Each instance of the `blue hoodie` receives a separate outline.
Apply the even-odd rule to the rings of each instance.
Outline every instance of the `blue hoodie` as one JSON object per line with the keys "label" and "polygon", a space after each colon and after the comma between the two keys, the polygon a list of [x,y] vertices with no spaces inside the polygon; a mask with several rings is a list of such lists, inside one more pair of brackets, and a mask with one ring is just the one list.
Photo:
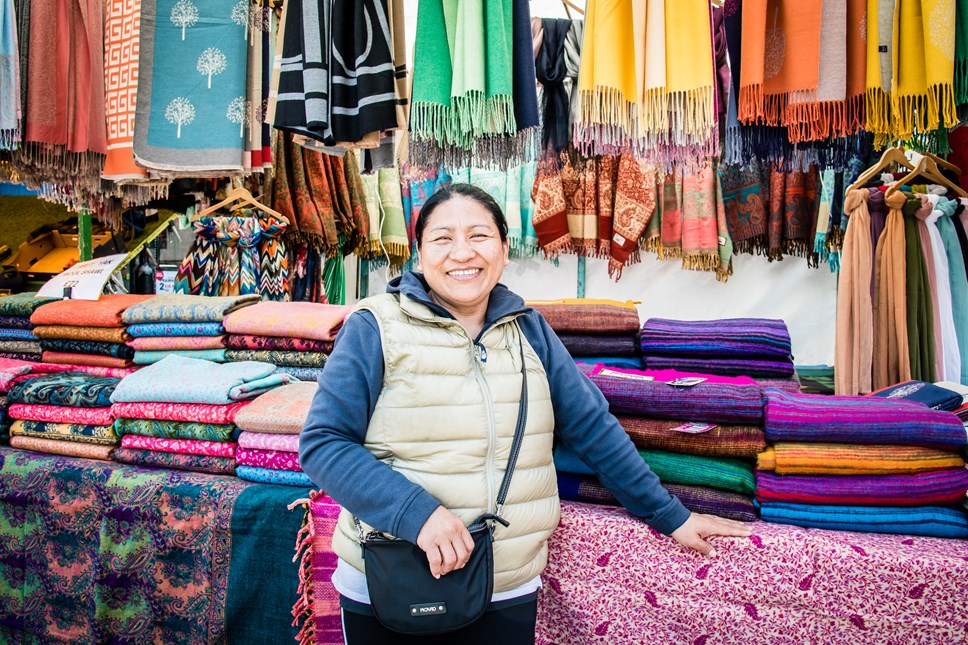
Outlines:
{"label": "blue hoodie", "polygon": [[[299,451],[302,468],[322,490],[370,525],[415,543],[421,528],[440,502],[425,490],[375,458],[363,445],[369,423],[382,388],[384,370],[381,334],[372,312],[356,311],[347,318],[319,380],[319,387],[300,438]],[[514,314],[525,336],[541,360],[548,377],[558,439],[572,448],[598,475],[601,481],[627,509],[667,535],[683,524],[691,513],[662,487],[657,477],[645,464],[620,424],[608,411],[608,403],[594,384],[579,371],[570,355],[539,312],[527,307],[522,299],[499,283],[490,294],[484,327],[485,331],[499,319]],[[423,276],[412,272],[391,280],[388,291],[424,304],[442,317],[453,318],[450,313],[430,300]]]}

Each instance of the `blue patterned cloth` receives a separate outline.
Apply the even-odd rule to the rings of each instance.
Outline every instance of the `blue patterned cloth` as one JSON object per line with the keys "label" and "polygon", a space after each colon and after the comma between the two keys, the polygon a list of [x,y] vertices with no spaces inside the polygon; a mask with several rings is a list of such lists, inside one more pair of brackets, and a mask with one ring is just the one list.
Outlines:
{"label": "blue patterned cloth", "polygon": [[287,374],[292,376],[301,381],[309,381],[316,382],[320,376],[324,368],[288,366],[279,366],[277,369],[277,373]]}
{"label": "blue patterned cloth", "polygon": [[141,350],[134,352],[133,362],[137,365],[148,365],[156,363],[169,356],[178,356],[221,363],[226,362],[225,349],[211,349],[207,350]]}
{"label": "blue patterned cloth", "polygon": [[0,340],[40,340],[30,329],[10,328],[0,328]]}
{"label": "blue patterned cloth", "polygon": [[122,315],[122,322],[126,325],[149,323],[221,323],[226,315],[240,308],[258,303],[262,297],[258,295],[226,296],[218,297],[178,294],[161,294],[127,308]]}
{"label": "blue patterned cloth", "polygon": [[221,322],[210,322],[208,323],[142,323],[129,325],[125,331],[133,337],[158,337],[175,336],[179,337],[190,336],[219,336],[226,332]]}
{"label": "blue patterned cloth", "polygon": [[253,482],[313,488],[314,485],[310,477],[303,472],[298,472],[263,468],[241,465],[236,465],[236,475],[241,479]]}
{"label": "blue patterned cloth", "polygon": [[129,402],[151,402],[207,404],[220,405],[253,398],[274,388],[298,380],[287,374],[274,374],[276,366],[254,361],[220,364],[208,361],[178,356],[169,356],[159,361],[125,377],[115,390],[111,398],[112,403]]}

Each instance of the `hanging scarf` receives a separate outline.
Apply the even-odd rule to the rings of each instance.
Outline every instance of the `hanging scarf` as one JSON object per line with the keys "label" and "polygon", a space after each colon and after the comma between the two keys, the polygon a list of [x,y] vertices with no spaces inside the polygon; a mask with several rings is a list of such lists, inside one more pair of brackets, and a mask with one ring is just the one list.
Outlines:
{"label": "hanging scarf", "polygon": [[955,47],[953,32],[955,21],[955,3],[948,0],[898,0],[895,10],[893,37],[893,67],[895,71],[891,84],[892,111],[891,134],[898,139],[909,138],[915,131],[923,133],[954,126],[956,121],[953,84]]}
{"label": "hanging scarf", "polygon": [[790,125],[790,141],[798,141],[807,138],[811,124],[819,121],[819,106],[817,102],[817,90],[819,82],[821,22],[821,3],[801,3],[794,0],[770,0],[765,3],[747,3],[743,9],[741,83],[739,98],[739,120],[745,124]]}
{"label": "hanging scarf", "polygon": [[867,25],[868,17],[867,0],[847,0],[846,17],[846,62],[847,66],[846,89],[846,132],[855,133],[866,127],[865,101],[867,60]]}
{"label": "hanging scarf", "polygon": [[[515,73],[528,73],[514,68],[515,13],[512,0],[487,0],[482,3],[467,3],[450,0],[421,0],[418,5],[417,34],[414,52],[414,74],[412,96],[410,154],[421,163],[433,165],[444,162],[451,166],[465,165],[471,154],[487,163],[504,164],[510,157],[521,157],[522,151],[509,144],[518,130],[515,115],[513,93]],[[521,28],[530,30],[530,19]],[[528,68],[534,69],[528,58]]]}
{"label": "hanging scarf", "polygon": [[381,244],[388,256],[390,266],[397,269],[410,257],[410,249],[408,240],[401,193],[400,188],[400,172],[394,167],[390,168],[382,168],[377,171],[378,179],[379,203],[383,217],[379,231]]}
{"label": "hanging scarf", "polygon": [[847,0],[824,0],[822,4],[819,50],[819,65],[818,82],[816,98],[819,105],[818,119],[814,120],[793,132],[794,141],[826,139],[845,136],[849,133],[847,113],[847,32],[848,4]]}
{"label": "hanging scarf", "polygon": [[637,261],[639,240],[655,210],[657,197],[655,168],[627,154],[621,157],[618,163],[617,179],[615,187],[615,204],[611,243],[609,250],[609,277],[620,279],[623,267],[629,263]]}
{"label": "hanging scarf", "polygon": [[0,150],[10,150],[17,147],[21,138],[21,127],[22,109],[20,91],[20,67],[17,26],[13,0],[1,0],[0,5]]}
{"label": "hanging scarf", "polygon": [[765,255],[767,248],[767,209],[770,202],[769,170],[754,159],[748,166],[730,165],[720,165],[720,174],[723,187],[723,196],[728,228],[736,253],[744,253]]}
{"label": "hanging scarf", "polygon": [[139,166],[191,177],[240,173],[243,169],[244,133],[246,91],[248,3],[234,16],[222,0],[197,0],[174,4],[157,0],[142,0],[138,71],[139,80],[134,133],[134,154]]}
{"label": "hanging scarf", "polygon": [[919,197],[909,197],[902,207],[905,241],[905,286],[908,346],[910,360],[911,378],[931,382],[935,382],[935,355],[933,315],[931,301],[931,294],[923,251],[918,230],[918,220],[916,213],[920,208],[930,212],[931,204]]}
{"label": "hanging scarf", "polygon": [[874,317],[873,389],[880,389],[911,378],[911,368],[908,344],[906,290],[906,263],[904,223],[902,209],[907,199],[903,192],[899,191],[885,198],[889,210],[886,226],[877,243],[875,254],[875,268],[874,283],[876,292],[873,304]]}
{"label": "hanging scarf", "polygon": [[813,255],[813,240],[818,207],[818,176],[815,166],[806,172],[796,171],[784,172],[773,167],[770,172],[770,208],[768,224],[768,257],[779,260],[786,254],[807,258],[812,267],[817,262]]}
{"label": "hanging scarf", "polygon": [[[942,301],[947,291],[947,280],[944,291],[936,276],[944,272],[946,275],[946,259],[935,224],[942,211],[935,209],[940,196],[933,194],[921,195],[923,207],[915,212],[918,235],[922,251],[926,276],[926,284],[929,288],[928,303],[931,308],[933,328],[932,333],[934,341],[934,367],[937,380],[945,379],[945,339],[956,342],[950,308],[950,293],[947,298],[948,306],[944,320],[942,322]],[[960,365],[956,376],[955,381],[960,377]],[[951,333],[943,337],[943,330]],[[933,236],[938,236],[937,243]]]}
{"label": "hanging scarf", "polygon": [[532,198],[535,204],[533,223],[539,245],[547,257],[556,257],[571,250],[571,239],[569,235],[568,209],[562,184],[561,174],[553,161],[543,161],[538,164],[532,191]]}
{"label": "hanging scarf", "polygon": [[968,103],[968,0],[957,0],[956,5],[955,44],[955,59],[954,82],[955,101],[959,106]]}
{"label": "hanging scarf", "polygon": [[731,165],[743,163],[741,127],[738,116],[738,96],[740,84],[742,29],[742,0],[726,0],[723,6],[724,24],[724,30],[729,61],[730,81],[727,102],[726,130],[724,140],[723,163]]}
{"label": "hanging scarf", "polygon": [[[933,259],[933,265],[928,265],[933,300],[936,304],[933,312],[935,325],[936,350],[938,358],[937,378],[957,382],[961,381],[961,358],[954,313],[951,283],[948,278],[951,273],[948,256],[938,222],[949,213],[953,213],[957,203],[934,195],[928,195],[933,207],[925,222],[928,231],[930,251]],[[955,239],[955,249],[959,254],[961,250]]]}
{"label": "hanging scarf", "polygon": [[870,230],[870,216],[867,205],[870,193],[867,189],[855,189],[848,193],[845,200],[845,209],[849,216],[848,224],[843,244],[843,260],[838,281],[835,346],[835,390],[838,395],[866,394],[872,391],[871,373],[873,358],[873,306],[870,288],[873,268],[872,264],[873,252]]}
{"label": "hanging scarf", "polygon": [[259,256],[259,292],[265,300],[278,301],[284,301],[289,299],[289,274],[287,252],[282,237],[288,227],[283,221],[272,218],[260,223],[261,230],[258,238]]}
{"label": "hanging scarf", "polygon": [[681,201],[681,231],[682,267],[689,270],[716,271],[718,281],[725,282],[732,271],[731,259],[732,246],[726,226],[725,208],[722,199],[722,192],[716,168],[711,162],[702,166],[697,172],[688,173],[677,169],[676,176],[677,191]]}
{"label": "hanging scarf", "polygon": [[113,181],[141,179],[147,177],[147,171],[135,163],[133,151],[135,112],[138,82],[141,0],[109,0],[105,5],[104,79],[107,128],[107,150],[102,177]]}
{"label": "hanging scarf", "polygon": [[[957,204],[954,200],[942,199],[938,206],[942,213],[936,224],[948,259],[948,275],[952,304],[953,319],[960,357],[960,382],[968,384],[968,275],[965,270],[965,255],[958,237],[955,211]],[[946,276],[939,276],[939,280],[944,280]]]}
{"label": "hanging scarf", "polygon": [[866,118],[868,130],[878,135],[874,145],[885,145],[886,135],[891,132],[892,110],[892,90],[895,68],[893,28],[896,0],[867,0],[866,97]]}
{"label": "hanging scarf", "polygon": [[640,42],[637,50],[634,26],[642,23],[633,20],[633,0],[592,0],[586,8],[581,65],[578,81],[578,110],[576,116],[574,138],[576,145],[586,154],[608,154],[629,145],[638,132],[636,111],[640,96],[637,64],[644,56]]}
{"label": "hanging scarf", "polygon": [[571,29],[572,21],[563,19],[543,19],[541,24],[544,35],[535,62],[537,77],[543,88],[542,107],[542,150],[555,156],[559,155],[569,144],[569,96],[565,86],[567,75],[567,67],[565,61],[565,44],[566,38]]}

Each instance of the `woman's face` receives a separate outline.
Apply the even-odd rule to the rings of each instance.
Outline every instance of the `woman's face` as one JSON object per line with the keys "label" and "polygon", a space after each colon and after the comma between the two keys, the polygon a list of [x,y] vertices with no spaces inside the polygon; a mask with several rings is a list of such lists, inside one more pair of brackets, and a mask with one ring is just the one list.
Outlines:
{"label": "woman's face", "polygon": [[429,216],[419,249],[420,267],[437,301],[453,313],[467,312],[486,305],[490,292],[500,279],[504,268],[508,263],[508,242],[502,242],[498,228],[489,212],[479,202],[460,196],[456,196],[438,205]]}

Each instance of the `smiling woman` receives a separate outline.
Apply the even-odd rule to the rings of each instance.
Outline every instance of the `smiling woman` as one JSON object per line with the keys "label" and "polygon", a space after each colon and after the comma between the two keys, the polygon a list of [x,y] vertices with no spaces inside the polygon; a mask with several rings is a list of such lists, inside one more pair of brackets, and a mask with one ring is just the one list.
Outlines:
{"label": "smiling woman", "polygon": [[[508,260],[507,226],[501,209],[487,193],[466,184],[452,184],[426,201],[415,226],[421,273],[411,272],[392,280],[386,294],[362,300],[345,322],[322,376],[300,443],[300,462],[307,475],[343,507],[332,541],[339,561],[332,583],[340,593],[346,643],[416,642],[383,626],[372,609],[360,537],[376,530],[416,544],[425,555],[430,572],[438,579],[466,566],[475,547],[467,526],[486,513],[501,517],[493,523],[493,594],[487,610],[477,622],[435,638],[434,643],[492,642],[496,633],[508,644],[533,643],[540,575],[547,563],[547,539],[558,524],[559,504],[552,448],[556,438],[573,448],[631,513],[684,545],[714,556],[709,535],[749,535],[743,524],[691,513],[662,487],[636,451],[599,390],[581,372],[542,316],[499,282]],[[518,418],[523,419],[523,437],[515,466],[509,466]],[[514,474],[507,489],[501,484],[508,469]]]}

